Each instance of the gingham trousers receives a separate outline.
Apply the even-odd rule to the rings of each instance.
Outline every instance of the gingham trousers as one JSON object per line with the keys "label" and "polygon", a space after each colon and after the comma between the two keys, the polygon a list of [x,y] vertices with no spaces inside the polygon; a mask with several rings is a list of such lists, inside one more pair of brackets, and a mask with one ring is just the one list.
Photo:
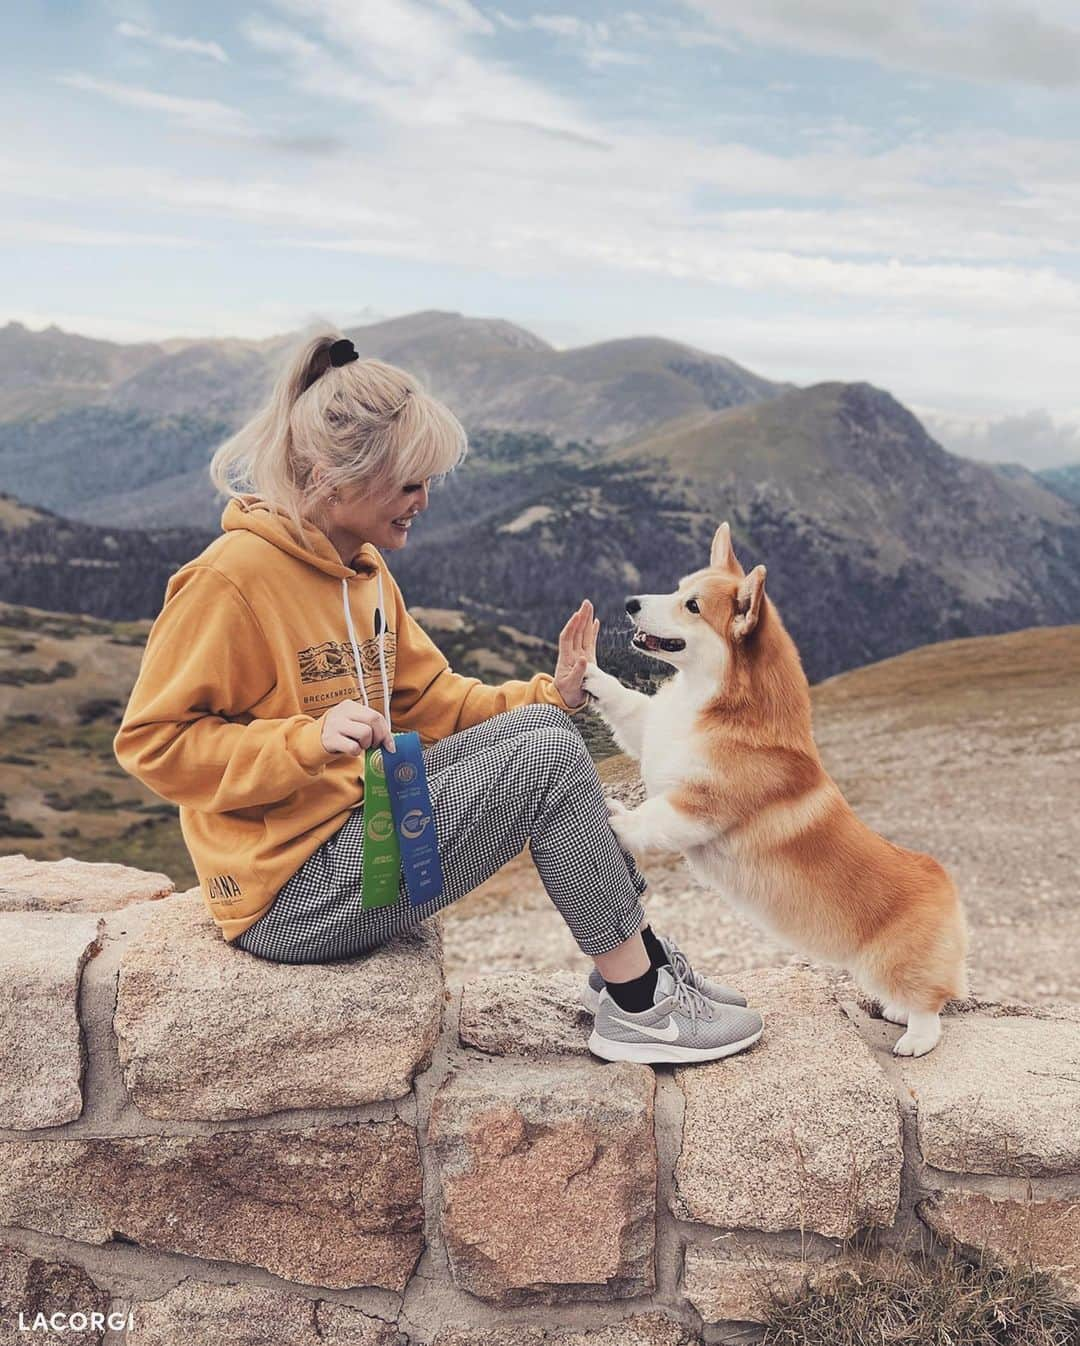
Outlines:
{"label": "gingham trousers", "polygon": [[316,850],[281,888],[269,910],[231,944],[264,959],[289,963],[325,962],[354,956],[425,920],[480,885],[519,853],[527,842],[543,885],[585,955],[605,954],[637,932],[647,919],[640,899],[648,884],[610,827],[602,785],[586,745],[570,714],[545,702],[510,709],[423,749],[444,883],[441,896],[412,906],[401,874],[397,899],[389,906],[361,909],[363,806],[356,807],[339,830]]}

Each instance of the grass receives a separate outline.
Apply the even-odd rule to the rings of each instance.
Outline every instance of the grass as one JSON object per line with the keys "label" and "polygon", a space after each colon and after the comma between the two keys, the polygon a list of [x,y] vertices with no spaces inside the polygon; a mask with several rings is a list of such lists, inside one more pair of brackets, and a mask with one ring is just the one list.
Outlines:
{"label": "grass", "polygon": [[953,1253],[940,1257],[891,1253],[872,1260],[863,1258],[791,1296],[770,1295],[761,1346],[991,1346],[1076,1346],[1080,1339],[1080,1314],[1066,1303],[1048,1277],[1020,1267],[1007,1268],[984,1262],[972,1263]]}

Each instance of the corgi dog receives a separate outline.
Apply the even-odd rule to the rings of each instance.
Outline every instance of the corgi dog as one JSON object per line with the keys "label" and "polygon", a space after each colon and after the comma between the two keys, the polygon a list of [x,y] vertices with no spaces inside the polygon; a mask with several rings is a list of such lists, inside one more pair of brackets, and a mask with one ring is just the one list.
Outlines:
{"label": "corgi dog", "polygon": [[621,748],[639,761],[647,798],[633,810],[609,798],[610,823],[621,844],[632,853],[657,848],[681,852],[701,884],[722,891],[736,907],[783,943],[825,962],[843,966],[882,1007],[882,1017],[907,1028],[892,1050],[900,1056],[922,1056],[941,1039],[940,1011],[946,1000],[966,996],[966,923],[954,882],[935,858],[888,842],[859,819],[823,767],[812,733],[810,690],[797,649],[765,589],[766,568],[760,564],[746,574],[735,555],[726,522],[714,535],[708,566],[684,578],[675,593],[632,596],[625,605],[635,625],[631,646],[677,669],[652,697],[630,689],[590,662],[582,684]]}

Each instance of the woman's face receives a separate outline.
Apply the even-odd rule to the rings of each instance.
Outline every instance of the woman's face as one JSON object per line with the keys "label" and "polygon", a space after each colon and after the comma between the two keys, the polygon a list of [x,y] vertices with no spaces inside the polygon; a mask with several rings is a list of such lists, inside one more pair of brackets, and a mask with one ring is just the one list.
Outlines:
{"label": "woman's face", "polygon": [[407,483],[387,501],[379,502],[364,493],[362,488],[338,489],[338,505],[326,507],[331,526],[331,539],[342,553],[352,547],[353,552],[363,543],[370,543],[381,549],[399,549],[405,546],[414,516],[428,507],[430,476],[420,481]]}

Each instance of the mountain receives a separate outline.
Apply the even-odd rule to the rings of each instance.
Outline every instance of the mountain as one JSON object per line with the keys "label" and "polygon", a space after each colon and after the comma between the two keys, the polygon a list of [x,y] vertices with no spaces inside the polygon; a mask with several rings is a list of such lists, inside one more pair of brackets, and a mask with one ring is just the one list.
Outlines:
{"label": "mountain", "polygon": [[84,524],[23,503],[11,496],[0,494],[0,600],[15,604],[24,604],[58,614],[77,614],[122,620],[151,616],[160,610],[170,574],[204,547],[212,534],[191,528],[128,530]]}
{"label": "mountain", "polygon": [[[547,436],[478,431],[464,465],[433,488],[429,509],[390,563],[408,601],[467,612],[476,622],[509,624],[550,642],[585,595],[601,616],[601,662],[624,680],[648,686],[664,669],[627,647],[627,594],[671,591],[681,576],[704,565],[717,522],[730,519],[744,563],[767,562],[770,589],[799,645],[808,674],[816,679],[929,642],[1080,619],[1080,509],[1049,491],[1031,473],[1016,477],[946,453],[896,400],[867,384],[824,384],[754,405],[682,418],[659,432],[597,454],[595,446],[557,444]],[[152,617],[170,571],[194,554],[219,530],[220,504],[215,504],[206,530],[157,529],[142,533],[54,519],[0,538],[7,566],[0,570],[0,598],[46,607],[78,602],[78,610],[116,617]],[[194,521],[199,474],[191,473],[186,497],[170,497],[167,482],[156,488],[174,516]]]}
{"label": "mountain", "polygon": [[77,409],[30,417],[0,425],[0,490],[15,490],[20,498],[71,518],[97,524],[140,527],[172,526],[178,518],[216,529],[222,511],[209,509],[214,497],[206,468],[211,454],[229,431],[228,422],[199,413],[159,414],[93,404]]}
{"label": "mountain", "polygon": [[706,563],[712,532],[722,518],[730,519],[743,562],[768,564],[770,589],[815,679],[929,642],[1080,619],[1080,511],[1033,479],[1010,481],[990,468],[946,453],[896,400],[867,384],[827,384],[725,412],[691,416],[589,462],[554,458],[535,473],[533,494],[523,489],[511,500],[470,501],[467,467],[433,494],[430,515],[443,508],[443,496],[464,495],[453,530],[439,535],[423,520],[392,564],[406,595],[442,604],[466,592],[478,611],[515,613],[518,623],[551,639],[584,594],[591,597],[604,624],[604,656],[626,680],[660,666],[626,649],[625,597],[632,592],[671,592],[680,577]]}
{"label": "mountain", "polygon": [[[180,498],[187,518],[215,527],[220,513],[207,483],[201,497],[190,470],[206,462],[219,443],[266,399],[281,364],[299,338],[294,334],[263,341],[191,341],[127,347],[70,336],[55,329],[38,334],[12,323],[0,330],[0,366],[12,371],[0,387],[0,489],[76,519],[118,526],[171,527]],[[471,433],[483,428],[543,433],[560,443],[575,441],[603,447],[684,414],[768,398],[787,387],[767,381],[725,358],[660,338],[631,338],[559,352],[527,330],[501,320],[469,318],[457,313],[423,312],[349,329],[362,356],[382,358],[413,373],[453,409]],[[72,480],[54,468],[74,456],[82,459]]]}
{"label": "mountain", "polygon": [[125,345],[66,333],[54,325],[36,333],[17,321],[0,328],[0,420],[17,417],[70,404],[91,402],[164,352],[162,347],[151,343]]}
{"label": "mountain", "polygon": [[1080,463],[1053,469],[1045,469],[1035,474],[1044,486],[1072,503],[1080,504]]}

